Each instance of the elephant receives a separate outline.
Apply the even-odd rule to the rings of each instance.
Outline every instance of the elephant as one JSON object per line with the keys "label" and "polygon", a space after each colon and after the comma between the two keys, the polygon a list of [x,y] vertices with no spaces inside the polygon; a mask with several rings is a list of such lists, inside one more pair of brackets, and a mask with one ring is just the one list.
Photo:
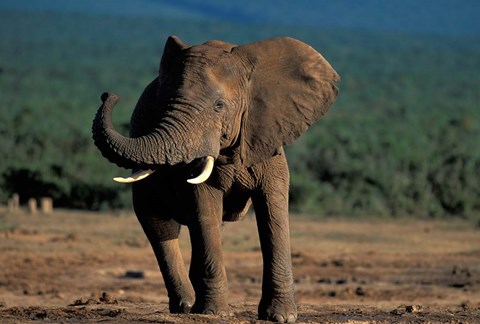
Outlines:
{"label": "elephant", "polygon": [[[94,118],[92,128],[94,143],[106,159],[120,167],[133,170],[131,176],[114,178],[117,182],[131,183],[134,211],[152,247],[166,286],[170,313],[197,313],[228,315],[227,280],[221,247],[222,223],[242,219],[253,204],[257,224],[263,263],[262,295],[258,307],[258,319],[282,322],[296,322],[297,308],[294,296],[288,212],[289,172],[283,147],[291,143],[329,110],[337,96],[340,77],[324,57],[309,45],[289,37],[278,37],[238,46],[224,41],[212,40],[199,45],[186,45],[177,36],[169,36],[166,42],[157,75],[141,94],[131,116],[129,136],[124,136],[113,127],[112,110],[120,98],[112,93],[102,93],[102,102]],[[182,226],[188,227],[191,243],[191,259],[188,273],[179,248],[178,238]]]}

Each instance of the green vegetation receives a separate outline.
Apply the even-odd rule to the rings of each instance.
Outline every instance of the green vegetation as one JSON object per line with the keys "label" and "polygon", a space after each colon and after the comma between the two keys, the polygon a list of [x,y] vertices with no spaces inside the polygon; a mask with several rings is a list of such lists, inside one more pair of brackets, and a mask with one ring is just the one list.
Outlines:
{"label": "green vegetation", "polygon": [[308,42],[325,55],[342,77],[341,95],[329,114],[287,150],[292,175],[291,206],[293,210],[318,214],[364,215],[473,216],[480,214],[480,111],[477,106],[480,101],[480,39],[459,39],[364,32],[336,31],[241,25],[200,21],[169,21],[150,18],[135,18],[73,14],[0,12],[0,202],[4,203],[11,193],[18,192],[24,202],[29,197],[52,196],[57,206],[94,209],[130,207],[129,187],[113,183],[111,177],[128,171],[120,170],[101,157],[91,139],[91,121],[100,102],[99,96],[104,91],[113,91],[122,97],[114,116],[117,127],[127,134],[130,113],[145,85],[154,78],[166,36],[177,34],[187,43],[196,43],[215,38],[241,43],[279,35],[289,35]]}

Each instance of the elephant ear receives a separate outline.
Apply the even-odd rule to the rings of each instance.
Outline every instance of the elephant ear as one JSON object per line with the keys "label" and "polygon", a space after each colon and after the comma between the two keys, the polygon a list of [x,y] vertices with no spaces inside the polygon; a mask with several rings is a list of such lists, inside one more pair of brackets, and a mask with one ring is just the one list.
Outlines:
{"label": "elephant ear", "polygon": [[178,64],[181,50],[188,48],[177,36],[169,36],[165,45],[159,68],[159,76],[152,81],[145,89],[139,99],[131,117],[130,124],[130,137],[138,137],[146,135],[153,131],[157,125],[156,122],[159,118],[158,115],[162,113],[161,96],[169,96],[174,89],[166,85],[166,79],[169,74],[172,75],[171,70],[177,68],[174,64]]}
{"label": "elephant ear", "polygon": [[189,47],[189,46],[183,43],[179,37],[173,35],[168,37],[165,45],[162,57],[160,61],[159,73],[162,75],[162,73],[169,73],[169,70],[174,69],[175,64],[177,64],[180,57],[180,52],[185,49]]}
{"label": "elephant ear", "polygon": [[279,147],[291,143],[308,129],[307,128],[325,114],[336,98],[338,90],[334,84],[340,80],[338,75],[328,62],[316,51],[308,45],[292,38],[283,37],[266,40],[245,45],[234,48],[232,52],[237,54],[252,68],[249,77],[250,105],[244,117],[242,133],[241,154],[243,164],[249,166],[267,159],[274,155]]}
{"label": "elephant ear", "polygon": [[155,78],[145,89],[139,99],[131,116],[130,123],[130,137],[138,137],[146,135],[153,131],[156,125],[155,123],[159,108],[158,92],[159,82],[158,78]]}

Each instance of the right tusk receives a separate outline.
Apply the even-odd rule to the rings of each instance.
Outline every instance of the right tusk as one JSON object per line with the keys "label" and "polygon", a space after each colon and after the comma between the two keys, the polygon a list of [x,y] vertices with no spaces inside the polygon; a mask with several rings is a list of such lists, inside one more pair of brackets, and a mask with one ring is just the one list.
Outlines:
{"label": "right tusk", "polygon": [[129,177],[126,178],[122,177],[116,177],[112,179],[115,181],[121,183],[131,183],[144,179],[156,171],[149,169],[146,170],[140,170],[136,172]]}
{"label": "right tusk", "polygon": [[214,164],[214,157],[210,156],[208,156],[205,163],[204,167],[201,173],[201,174],[194,178],[190,179],[187,180],[188,183],[194,184],[198,184],[202,183],[207,180],[210,176],[212,172]]}

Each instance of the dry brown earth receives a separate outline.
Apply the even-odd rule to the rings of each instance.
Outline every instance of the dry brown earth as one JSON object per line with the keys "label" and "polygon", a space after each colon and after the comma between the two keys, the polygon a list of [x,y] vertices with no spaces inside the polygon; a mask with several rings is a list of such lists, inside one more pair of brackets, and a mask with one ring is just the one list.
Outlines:
{"label": "dry brown earth", "polygon": [[[256,306],[260,296],[261,274],[261,258],[254,217],[226,225],[224,231],[224,246],[230,293],[231,315],[225,318],[200,315],[172,315],[168,313],[166,292],[151,250],[135,218],[130,214],[104,214],[64,211],[57,211],[50,215],[15,213],[0,210],[0,323],[24,323],[34,321],[45,323],[78,323],[82,322],[123,323],[141,322],[174,323],[248,323],[256,321]],[[291,216],[292,251],[300,323],[480,323],[480,229],[473,221],[425,221],[409,219],[384,220],[374,219],[316,219]],[[185,259],[189,260],[188,234],[186,228],[181,236]]]}

